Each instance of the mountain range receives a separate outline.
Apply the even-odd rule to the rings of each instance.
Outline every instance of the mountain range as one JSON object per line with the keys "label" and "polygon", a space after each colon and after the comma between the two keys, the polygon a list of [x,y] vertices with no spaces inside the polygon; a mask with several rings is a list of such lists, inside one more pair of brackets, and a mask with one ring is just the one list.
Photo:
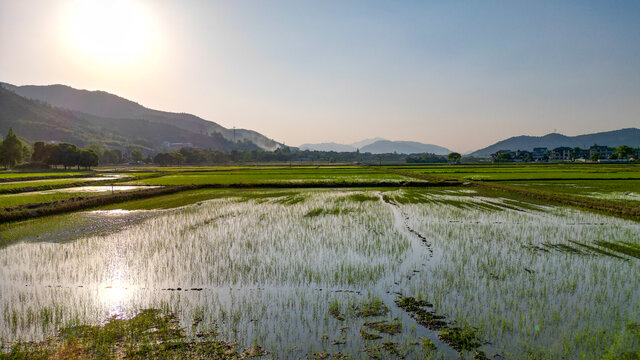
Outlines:
{"label": "mountain range", "polygon": [[329,151],[344,152],[353,152],[357,150],[363,153],[369,152],[373,154],[390,153],[401,153],[405,154],[424,153],[432,153],[438,155],[445,155],[450,153],[451,151],[443,147],[431,144],[427,144],[411,141],[393,141],[380,138],[375,138],[364,140],[350,144],[341,144],[332,142],[313,144],[302,144],[299,148],[303,150]]}
{"label": "mountain range", "polygon": [[[78,90],[64,85],[32,86],[16,86],[0,82],[0,131],[3,135],[11,126],[22,139],[29,141],[49,141],[70,142],[80,146],[96,143],[112,148],[137,147],[152,153],[165,149],[167,143],[189,143],[197,147],[226,151],[259,149],[274,150],[284,145],[254,131],[243,129],[229,129],[191,114],[166,112],[147,108],[137,103],[103,91]],[[640,147],[640,129],[636,128],[623,129],[575,136],[570,136],[554,133],[543,136],[515,136],[468,154],[479,157],[487,157],[499,150],[531,150],[535,147],[545,147],[550,149],[562,146],[587,148],[595,144],[615,147],[621,145]],[[431,153],[444,156],[452,151],[440,146],[409,141],[392,141],[380,138],[372,138],[349,144],[328,143],[304,144],[298,148],[305,150],[348,152],[359,151],[365,153]]]}
{"label": "mountain range", "polygon": [[633,147],[640,147],[640,129],[636,128],[628,128],[618,130],[594,133],[575,136],[567,136],[556,133],[551,133],[540,137],[532,136],[517,136],[506,139],[489,146],[470,153],[471,156],[483,157],[487,157],[500,150],[522,150],[531,151],[535,147],[544,147],[551,149],[563,146],[572,147],[588,148],[594,144],[615,147],[622,145],[627,145]]}
{"label": "mountain range", "polygon": [[[79,145],[95,140],[99,142],[111,142],[104,145],[114,146],[132,144],[151,149],[158,149],[165,143],[189,143],[199,147],[226,150],[237,148],[257,148],[267,150],[274,150],[283,145],[255,131],[243,129],[228,129],[218,124],[187,113],[175,113],[149,109],[137,103],[103,91],[92,91],[75,89],[64,85],[32,86],[17,86],[6,83],[0,83],[5,90],[1,93],[3,103],[12,103],[12,118],[6,118],[8,108],[2,108],[0,130],[6,131],[8,121],[20,135],[29,140],[74,141]],[[105,131],[104,137],[94,132]],[[45,129],[36,127],[44,125]],[[23,100],[15,99],[21,96]]]}

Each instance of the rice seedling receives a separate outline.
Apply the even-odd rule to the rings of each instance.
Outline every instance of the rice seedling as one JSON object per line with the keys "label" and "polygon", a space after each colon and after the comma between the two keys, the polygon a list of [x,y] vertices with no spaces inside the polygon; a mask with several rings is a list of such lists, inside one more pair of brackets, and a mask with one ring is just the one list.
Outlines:
{"label": "rice seedling", "polygon": [[[481,347],[488,353],[517,358],[544,351],[544,358],[577,357],[599,358],[611,339],[608,334],[615,333],[638,316],[638,287],[633,274],[640,268],[632,249],[640,243],[640,228],[637,223],[565,208],[536,205],[536,211],[515,203],[500,211],[468,207],[459,207],[436,201],[400,204],[410,226],[422,234],[427,234],[435,250],[433,260],[426,264],[425,270],[399,285],[409,294],[426,293],[438,314],[446,314],[447,319],[476,327],[479,338],[492,343]],[[639,349],[637,343],[628,342],[627,347],[636,353]],[[485,201],[480,196],[464,200],[468,202]],[[529,247],[546,250],[525,251]],[[506,200],[492,199],[495,204]]]}
{"label": "rice seedling", "polygon": [[[202,189],[125,203],[123,209],[164,209],[123,211],[116,207],[0,225],[0,235],[4,240],[0,253],[0,348],[35,354],[43,348],[29,348],[19,340],[40,341],[64,329],[65,338],[47,350],[103,355],[122,342],[131,355],[156,354],[158,349],[116,335],[145,309],[159,309],[153,314],[174,314],[165,329],[178,332],[188,340],[177,340],[185,351],[199,351],[195,339],[236,342],[245,355],[263,354],[266,349],[276,358],[370,357],[455,358],[459,356],[521,358],[615,358],[640,351],[637,323],[640,316],[640,292],[637,280],[640,224],[564,207],[489,196],[486,192],[463,188],[413,189],[380,190]],[[106,336],[103,347],[91,347],[84,334]],[[164,326],[143,315],[153,327]],[[154,335],[132,331],[144,339]]]}

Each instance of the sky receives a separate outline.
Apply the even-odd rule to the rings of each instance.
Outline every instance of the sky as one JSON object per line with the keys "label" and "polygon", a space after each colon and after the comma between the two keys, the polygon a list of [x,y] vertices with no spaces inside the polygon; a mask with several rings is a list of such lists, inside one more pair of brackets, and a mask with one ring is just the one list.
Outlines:
{"label": "sky", "polygon": [[339,1],[69,0],[0,0],[0,81],[21,85],[63,84],[82,89],[107,91],[159,110],[191,113],[228,127],[252,129],[288,145],[323,142],[349,143],[372,137],[432,143],[462,152],[474,150],[515,135],[542,135],[553,132],[572,135],[640,126],[640,1],[490,1]]}

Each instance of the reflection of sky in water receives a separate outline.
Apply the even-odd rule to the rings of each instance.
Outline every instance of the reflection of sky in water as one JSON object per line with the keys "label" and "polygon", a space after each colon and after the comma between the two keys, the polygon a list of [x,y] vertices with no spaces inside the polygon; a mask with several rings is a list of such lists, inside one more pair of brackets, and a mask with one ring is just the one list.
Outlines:
{"label": "reflection of sky in water", "polygon": [[0,184],[18,184],[16,183],[25,184],[30,184],[44,182],[50,182],[48,183],[75,181],[79,182],[90,181],[100,181],[113,180],[122,178],[126,177],[130,177],[130,175],[121,175],[116,174],[112,175],[109,175],[97,177],[81,177],[59,178],[47,179],[45,176],[40,179],[20,181],[4,181],[0,182]]}
{"label": "reflection of sky in water", "polygon": [[[599,238],[637,240],[638,226],[622,220],[564,209],[481,211],[444,205],[432,200],[498,203],[502,200],[430,194],[428,203],[396,206],[381,201],[355,202],[335,201],[349,192],[305,193],[305,202],[287,206],[269,200],[259,204],[223,199],[175,210],[158,212],[98,211],[83,213],[89,223],[104,222],[122,231],[102,236],[91,236],[86,228],[78,227],[87,235],[69,243],[19,243],[0,249],[0,338],[39,338],[44,326],[19,322],[14,331],[8,314],[15,312],[27,319],[30,309],[58,308],[62,324],[77,317],[81,322],[102,323],[111,316],[128,317],[143,308],[157,308],[175,311],[187,333],[195,317],[202,317],[201,329],[216,327],[219,338],[250,345],[255,341],[269,349],[278,348],[278,357],[303,357],[310,348],[332,347],[331,341],[348,337],[348,344],[334,349],[362,357],[359,346],[364,342],[358,333],[364,319],[347,319],[341,323],[328,314],[328,305],[336,299],[345,305],[378,296],[392,309],[389,318],[400,317],[405,331],[392,339],[400,343],[413,341],[417,335],[437,339],[393,306],[394,290],[414,296],[421,291],[429,300],[447,299],[446,303],[433,302],[447,315],[484,316],[489,327],[498,314],[515,323],[516,310],[483,312],[490,306],[499,306],[513,297],[512,308],[522,307],[518,296],[525,293],[534,279],[544,279],[545,292],[537,292],[541,312],[560,312],[565,323],[553,325],[563,330],[580,316],[590,321],[584,325],[599,329],[611,320],[598,318],[604,314],[616,318],[605,305],[639,290],[630,280],[637,264],[604,257],[577,257],[552,253],[536,254],[522,248],[522,242],[567,241],[579,236],[582,242]],[[549,300],[553,291],[574,280],[579,282],[573,302],[558,303]],[[519,347],[518,329],[504,329],[502,339],[491,339],[496,346]],[[435,245],[433,258],[404,228],[408,223]],[[347,211],[339,215],[304,216],[312,209],[331,209],[338,205]],[[551,342],[556,334],[550,326],[540,326],[541,333]],[[633,300],[617,304],[621,310],[630,312],[639,302]],[[593,292],[601,295],[601,302],[579,302]],[[149,213],[155,214],[141,222],[124,221]],[[595,228],[575,223],[607,223]],[[451,219],[465,219],[465,224],[450,224]],[[533,314],[537,327],[544,315]],[[581,315],[582,307],[594,309],[592,313]],[[536,276],[522,270],[523,265],[535,272]],[[607,270],[593,277],[593,272],[603,268]],[[538,310],[532,305],[523,314]],[[503,277],[495,281],[489,274]],[[481,302],[490,297],[490,305]]]}
{"label": "reflection of sky in water", "polygon": [[16,197],[23,196],[40,195],[62,193],[95,193],[108,192],[115,191],[113,192],[147,189],[157,188],[161,186],[132,185],[104,185],[100,186],[92,186],[72,187],[57,189],[39,191],[23,193],[7,194],[2,196],[9,196]]}

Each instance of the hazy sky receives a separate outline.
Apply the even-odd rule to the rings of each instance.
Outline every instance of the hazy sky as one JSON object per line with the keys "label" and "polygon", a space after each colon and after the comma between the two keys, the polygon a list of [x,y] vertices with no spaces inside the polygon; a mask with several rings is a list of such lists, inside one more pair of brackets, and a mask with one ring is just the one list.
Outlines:
{"label": "hazy sky", "polygon": [[474,150],[506,137],[523,134],[542,135],[556,130],[567,135],[640,126],[640,1],[353,1],[130,1],[0,0],[0,80],[18,85],[59,83],[85,89],[108,91],[156,109],[192,113],[227,127],[250,128],[289,145],[330,141],[347,143],[375,136],[396,140],[412,140],[437,144],[458,151]]}

